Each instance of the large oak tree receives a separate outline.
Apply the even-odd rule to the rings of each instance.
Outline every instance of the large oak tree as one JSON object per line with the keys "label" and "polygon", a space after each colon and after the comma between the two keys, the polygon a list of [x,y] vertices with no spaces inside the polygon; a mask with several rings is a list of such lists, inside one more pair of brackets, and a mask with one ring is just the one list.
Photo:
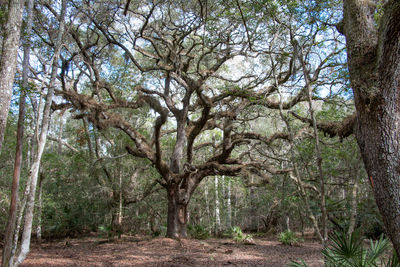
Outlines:
{"label": "large oak tree", "polygon": [[[371,180],[377,204],[382,215],[387,232],[399,256],[400,254],[400,137],[400,26],[399,20],[400,12],[400,2],[395,0],[384,1],[358,0],[344,0],[343,5],[343,19],[337,28],[346,36],[346,41],[348,65],[357,113],[355,131],[357,139],[368,174]],[[384,4],[382,8],[378,10],[378,4]],[[381,13],[380,18],[376,19],[379,11]]]}
{"label": "large oak tree", "polygon": [[[71,106],[77,113],[76,118],[86,118],[94,125],[101,129],[112,127],[125,132],[132,142],[125,147],[132,156],[148,159],[160,175],[158,181],[167,191],[168,203],[167,236],[172,237],[186,236],[186,225],[188,221],[188,204],[195,189],[205,177],[215,175],[237,176],[252,172],[265,177],[267,173],[277,174],[289,171],[276,168],[270,160],[252,157],[248,150],[259,145],[271,145],[274,140],[290,138],[286,132],[273,132],[268,135],[257,133],[246,127],[248,112],[261,102],[263,106],[279,109],[279,104],[274,97],[268,98],[276,90],[276,86],[265,81],[274,77],[271,71],[261,77],[244,72],[236,73],[234,78],[226,74],[233,66],[232,59],[249,54],[248,39],[241,19],[223,19],[237,9],[218,3],[204,3],[200,1],[163,1],[143,4],[133,2],[124,7],[126,16],[122,16],[122,9],[112,4],[99,5],[99,10],[80,5],[75,11],[82,13],[81,20],[71,27],[69,33],[73,41],[64,55],[64,61],[60,79],[64,88],[56,93],[68,101],[53,108]],[[126,60],[121,64],[132,70],[128,83],[121,83],[123,75],[116,74],[119,78],[112,80],[114,73],[109,67],[115,63],[116,58]],[[277,83],[286,83],[291,75],[291,59],[276,64]],[[153,127],[139,128],[135,125],[135,115],[140,110],[145,111]],[[285,106],[286,110],[305,98],[303,93],[289,99]],[[262,84],[263,91],[253,95],[249,92]],[[255,120],[261,113],[257,111],[251,120]],[[75,77],[71,69],[80,74]]]}

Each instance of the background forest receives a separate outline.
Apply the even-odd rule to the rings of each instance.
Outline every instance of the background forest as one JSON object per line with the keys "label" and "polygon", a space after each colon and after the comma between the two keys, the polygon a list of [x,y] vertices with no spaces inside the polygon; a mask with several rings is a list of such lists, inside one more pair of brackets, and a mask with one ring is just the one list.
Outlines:
{"label": "background forest", "polygon": [[[202,1],[172,1],[164,0],[142,1],[35,1],[29,0],[22,14],[21,40],[11,102],[0,155],[0,234],[5,236],[11,198],[11,180],[15,177],[16,147],[20,144],[22,159],[15,230],[30,236],[32,230],[38,240],[81,236],[94,233],[105,236],[144,234],[155,236],[207,238],[227,235],[235,225],[247,232],[276,234],[289,231],[303,233],[311,231],[324,245],[330,232],[341,231],[350,234],[358,228],[365,237],[376,239],[385,231],[373,194],[374,180],[367,174],[354,132],[355,114],[354,94],[351,88],[345,37],[339,32],[343,13],[343,1]],[[7,12],[11,2],[0,5],[1,32],[7,32]],[[372,19],[378,24],[382,19],[384,1],[377,1]]]}
{"label": "background forest", "polygon": [[[158,176],[148,162],[130,158],[123,145],[124,136],[113,130],[99,132],[95,129],[87,130],[83,122],[67,119],[54,114],[52,118],[54,122],[50,130],[51,138],[46,147],[41,169],[37,207],[41,206],[41,221],[34,220],[35,230],[40,222],[44,238],[74,236],[95,231],[110,231],[115,228],[121,210],[122,216],[121,220],[122,228],[125,233],[143,233],[157,235],[166,235],[167,201],[163,188],[155,182]],[[289,229],[300,232],[312,226],[302,202],[302,197],[295,180],[287,174],[271,176],[268,181],[255,175],[234,177],[226,176],[215,176],[206,178],[195,192],[189,206],[190,220],[189,224],[202,226],[211,234],[220,233],[236,225],[248,231],[277,232]],[[321,136],[321,142],[323,165],[326,174],[327,209],[330,222],[329,229],[339,226],[347,228],[352,219],[357,227],[362,227],[368,237],[379,237],[383,230],[382,225],[354,138],[349,137],[343,140]],[[314,149],[315,141],[311,136],[296,145],[296,158],[310,201],[310,208],[317,218],[321,217],[318,184]],[[2,229],[4,233],[8,213],[10,189],[10,180],[13,170],[13,156],[15,149],[16,118],[10,114],[1,160],[2,166],[1,195]],[[102,144],[106,149],[102,158],[90,160],[90,156],[87,150],[88,137],[92,140],[94,146]],[[28,156],[24,162],[20,183],[24,186],[30,162]],[[330,108],[319,112],[321,116],[338,116],[338,110]],[[30,143],[29,138],[24,147],[25,155],[29,155]],[[284,158],[278,160],[278,167],[287,164],[288,160]],[[115,140],[116,144],[111,148],[109,140]]]}

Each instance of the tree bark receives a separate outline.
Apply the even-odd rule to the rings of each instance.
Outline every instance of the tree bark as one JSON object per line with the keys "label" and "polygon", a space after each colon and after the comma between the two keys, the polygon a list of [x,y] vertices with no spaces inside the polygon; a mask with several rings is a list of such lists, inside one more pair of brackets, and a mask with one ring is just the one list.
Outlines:
{"label": "tree bark", "polygon": [[41,244],[42,242],[42,208],[43,204],[42,199],[43,185],[44,175],[41,171],[39,181],[38,200],[37,222],[36,234],[38,243]]}
{"label": "tree bark", "polygon": [[344,11],[342,27],[338,27],[344,34],[346,38],[347,55],[351,84],[354,94],[357,115],[356,136],[368,175],[371,180],[376,201],[384,222],[387,233],[393,244],[398,256],[400,255],[400,139],[400,27],[398,20],[400,13],[400,1],[390,0],[385,3],[379,29],[378,29],[374,20],[375,8],[370,1],[348,0],[343,5]]}
{"label": "tree bark", "polygon": [[167,227],[167,232],[166,236],[172,238],[183,238],[187,237],[188,211],[187,209],[188,201],[182,201],[182,197],[180,194],[179,185],[173,184],[167,187],[168,199],[168,204]]}
{"label": "tree bark", "polygon": [[16,226],[17,216],[17,207],[19,199],[18,193],[19,189],[20,174],[21,170],[22,160],[24,127],[25,107],[25,102],[26,94],[22,91],[20,96],[19,113],[17,131],[17,139],[15,159],[14,166],[13,179],[11,193],[12,191],[11,200],[9,214],[6,231],[5,233],[3,255],[2,260],[3,266],[7,266],[12,263],[13,257],[12,253],[13,241],[14,234]]}
{"label": "tree bark", "polygon": [[[4,241],[4,245],[2,259],[2,266],[9,266],[13,264],[16,243],[13,242],[17,221],[17,209],[19,198],[18,194],[19,188],[20,175],[22,163],[23,142],[26,94],[26,90],[28,86],[29,61],[31,45],[30,36],[32,28],[32,16],[33,0],[29,0],[27,8],[27,16],[26,39],[24,47],[23,68],[22,81],[23,79],[22,89],[20,94],[19,113],[17,128],[17,140],[12,187],[12,192],[9,215]],[[1,143],[0,145],[0,152],[1,150]]]}
{"label": "tree bark", "polygon": [[19,45],[21,25],[22,23],[22,15],[24,7],[24,0],[9,0],[8,11],[4,31],[0,61],[0,152],[2,147],[10,104],[12,95],[14,78],[17,64],[17,56]]}

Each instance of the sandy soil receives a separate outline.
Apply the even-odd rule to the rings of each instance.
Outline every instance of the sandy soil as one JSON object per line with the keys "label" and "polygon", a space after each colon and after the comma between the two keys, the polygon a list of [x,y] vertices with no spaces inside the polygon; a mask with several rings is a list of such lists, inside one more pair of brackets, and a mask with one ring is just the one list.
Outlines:
{"label": "sandy soil", "polygon": [[187,239],[179,241],[165,238],[133,237],[126,236],[118,240],[108,240],[91,237],[79,239],[72,239],[60,241],[52,241],[41,245],[33,244],[31,252],[26,260],[21,266],[139,266],[240,266],[288,266],[291,260],[297,260],[302,259],[311,267],[323,266],[322,258],[320,252],[321,246],[314,240],[307,240],[297,246],[284,246],[272,238],[257,238],[254,245],[239,244],[229,239],[219,239],[199,240]]}

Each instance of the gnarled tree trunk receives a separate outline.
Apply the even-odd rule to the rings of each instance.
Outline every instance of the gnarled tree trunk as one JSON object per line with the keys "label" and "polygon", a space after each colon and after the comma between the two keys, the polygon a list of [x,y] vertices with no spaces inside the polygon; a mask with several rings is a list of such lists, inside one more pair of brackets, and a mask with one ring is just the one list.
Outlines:
{"label": "gnarled tree trunk", "polygon": [[187,224],[189,219],[187,206],[188,206],[189,199],[186,199],[183,190],[179,190],[179,185],[176,184],[172,184],[167,187],[168,199],[168,204],[167,227],[167,232],[166,236],[172,238],[176,238],[187,237]]}

